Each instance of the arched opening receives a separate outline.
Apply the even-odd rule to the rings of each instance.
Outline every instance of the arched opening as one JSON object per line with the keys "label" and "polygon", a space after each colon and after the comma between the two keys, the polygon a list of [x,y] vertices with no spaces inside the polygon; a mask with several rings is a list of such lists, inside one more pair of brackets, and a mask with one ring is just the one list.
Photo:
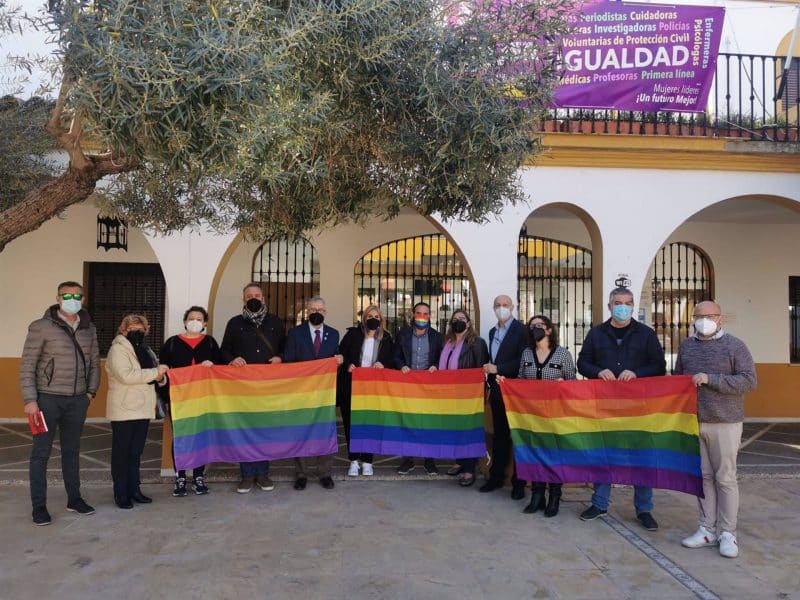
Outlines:
{"label": "arched opening", "polygon": [[393,333],[409,324],[413,305],[421,301],[431,305],[431,324],[443,332],[454,309],[466,310],[471,319],[475,319],[473,292],[466,266],[453,245],[445,235],[436,233],[395,240],[376,247],[364,254],[354,267],[355,304],[354,309],[354,320],[360,319],[361,312],[371,304],[379,305],[387,320],[387,327]]}
{"label": "arched opening", "polygon": [[252,270],[252,281],[261,283],[268,311],[278,316],[287,328],[300,324],[303,318],[306,301],[320,293],[320,276],[319,259],[313,245],[303,238],[292,240],[284,238],[271,238],[258,247],[253,257]]}
{"label": "arched opening", "polygon": [[543,206],[529,215],[520,230],[517,257],[517,302],[519,318],[524,322],[537,314],[543,314],[552,320],[557,328],[560,343],[576,355],[595,319],[594,310],[603,304],[598,300],[603,293],[601,282],[602,247],[598,227],[586,212],[570,204],[556,203]]}
{"label": "arched opening", "polygon": [[520,318],[523,322],[538,314],[548,316],[558,330],[560,343],[573,351],[582,341],[592,324],[592,251],[577,245],[528,234],[527,227],[523,226],[519,237],[518,260],[518,310]]}
{"label": "arched opening", "polygon": [[714,299],[713,269],[710,259],[702,249],[693,244],[680,241],[675,241],[664,245],[658,252],[648,273],[647,281],[650,291],[649,298],[643,298],[639,308],[644,314],[640,316],[654,328],[664,349],[669,372],[673,368],[680,344],[690,333],[694,308],[699,302]]}

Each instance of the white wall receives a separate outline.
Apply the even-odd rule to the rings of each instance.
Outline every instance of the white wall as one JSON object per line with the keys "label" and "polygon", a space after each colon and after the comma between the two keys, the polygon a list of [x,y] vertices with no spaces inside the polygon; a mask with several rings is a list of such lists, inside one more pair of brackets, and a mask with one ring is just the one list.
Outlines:
{"label": "white wall", "polygon": [[800,226],[795,225],[716,223],[704,223],[690,222],[682,226],[670,237],[670,241],[683,241],[695,244],[707,253],[714,267],[715,299],[721,306],[725,317],[725,329],[745,341],[758,362],[775,363],[789,363],[788,277],[800,275],[800,265],[796,259],[800,254]]}
{"label": "white wall", "polygon": [[56,302],[56,286],[62,281],[73,280],[87,284],[84,280],[84,262],[158,262],[152,249],[142,233],[132,228],[128,229],[128,251],[117,249],[107,251],[96,247],[96,226],[97,208],[91,200],[70,207],[60,216],[49,220],[38,229],[11,242],[0,254],[0,276],[4,289],[3,299],[6,318],[0,319],[0,357],[20,357],[29,323],[43,315],[47,307]]}

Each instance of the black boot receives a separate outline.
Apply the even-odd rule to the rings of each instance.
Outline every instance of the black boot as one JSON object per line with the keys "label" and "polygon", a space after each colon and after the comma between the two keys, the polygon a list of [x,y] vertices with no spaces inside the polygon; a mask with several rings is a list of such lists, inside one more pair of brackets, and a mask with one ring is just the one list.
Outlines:
{"label": "black boot", "polygon": [[529,514],[534,513],[545,508],[545,484],[541,483],[533,482],[532,487],[532,494],[530,502],[524,509],[523,512]]}
{"label": "black boot", "polygon": [[561,484],[550,484],[549,496],[548,497],[547,506],[544,512],[545,517],[553,517],[557,515],[559,511],[560,500],[562,493],[562,488]]}

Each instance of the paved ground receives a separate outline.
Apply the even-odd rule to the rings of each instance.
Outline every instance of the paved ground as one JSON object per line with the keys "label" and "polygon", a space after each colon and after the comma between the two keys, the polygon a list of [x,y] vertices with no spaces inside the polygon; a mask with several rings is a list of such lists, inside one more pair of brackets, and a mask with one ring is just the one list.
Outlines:
{"label": "paved ground", "polygon": [[57,598],[206,598],[379,599],[656,598],[663,600],[678,598],[800,598],[800,445],[799,425],[747,425],[741,461],[740,559],[722,559],[715,548],[681,549],[680,538],[696,528],[696,502],[691,496],[657,490],[655,514],[662,528],[651,534],[634,523],[630,489],[616,489],[609,518],[585,524],[576,517],[588,504],[590,492],[586,487],[567,487],[561,513],[554,519],[521,514],[524,503],[511,501],[505,489],[488,495],[477,493],[477,487],[462,489],[446,476],[398,481],[389,466],[380,468],[375,481],[345,480],[343,466],[337,470],[337,488],[328,492],[312,482],[304,493],[292,490],[290,466],[276,467],[277,489],[240,495],[233,491],[234,470],[225,467],[213,472],[210,495],[172,499],[171,486],[158,476],[159,433],[156,427],[147,450],[153,462],[145,491],[155,498],[154,504],[124,512],[114,507],[107,472],[107,425],[88,425],[84,447],[85,498],[97,507],[97,514],[84,518],[64,511],[65,495],[54,470],[49,505],[55,523],[47,527],[32,526],[26,479],[27,445],[18,426],[0,425],[0,533],[4,544],[0,557],[0,599]]}
{"label": "paved ground", "polygon": [[[739,471],[741,476],[800,476],[800,423],[773,424],[749,423],[744,426],[743,447],[739,456]],[[27,482],[31,435],[27,423],[0,423],[0,484]],[[87,423],[82,436],[81,461],[82,474],[85,480],[98,481],[110,481],[110,462],[111,432],[109,423]],[[162,429],[160,422],[152,422],[142,461],[143,481],[163,482],[160,465]],[[396,479],[395,468],[400,463],[397,457],[381,456],[375,458],[376,479]],[[208,470],[209,479],[231,481],[238,478],[238,467],[230,464],[214,464]],[[340,451],[334,462],[336,476],[343,478],[348,465],[345,441],[340,422],[339,441]],[[275,480],[291,480],[295,474],[291,460],[273,462],[272,475]],[[50,478],[54,481],[60,480],[60,456],[56,439],[48,470]],[[426,479],[420,463],[412,477]],[[440,464],[443,471],[450,465]]]}

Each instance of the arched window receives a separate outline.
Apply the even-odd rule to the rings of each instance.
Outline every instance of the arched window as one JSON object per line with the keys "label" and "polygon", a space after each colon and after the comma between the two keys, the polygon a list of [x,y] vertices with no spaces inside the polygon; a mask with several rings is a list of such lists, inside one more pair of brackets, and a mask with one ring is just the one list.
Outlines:
{"label": "arched window", "polygon": [[272,238],[263,243],[254,254],[252,280],[261,283],[268,311],[276,315],[283,321],[286,329],[298,324],[302,321],[306,301],[318,294],[320,289],[319,260],[313,245],[304,239],[290,240],[283,238]]}
{"label": "arched window", "polygon": [[592,325],[592,254],[590,250],[579,246],[560,241],[529,235],[525,226],[520,233],[518,251],[518,311],[521,321],[525,322],[534,315],[543,314],[552,320],[558,331],[560,345],[567,347],[576,358],[579,347]]}
{"label": "arched window", "polygon": [[673,242],[664,246],[658,251],[649,275],[649,282],[651,290],[649,322],[655,330],[664,349],[667,361],[667,368],[671,373],[681,342],[689,335],[694,306],[701,301],[713,299],[713,273],[711,263],[705,252],[693,244],[682,242]]}
{"label": "arched window", "polygon": [[392,241],[375,248],[365,254],[356,264],[354,270],[355,296],[355,307],[354,322],[359,321],[362,310],[371,304],[378,304],[386,317],[388,329],[394,334],[402,327],[409,324],[413,305],[422,300],[431,305],[431,324],[443,333],[453,310],[460,309],[467,311],[476,329],[471,286],[465,266],[448,239],[442,234],[431,234]]}

